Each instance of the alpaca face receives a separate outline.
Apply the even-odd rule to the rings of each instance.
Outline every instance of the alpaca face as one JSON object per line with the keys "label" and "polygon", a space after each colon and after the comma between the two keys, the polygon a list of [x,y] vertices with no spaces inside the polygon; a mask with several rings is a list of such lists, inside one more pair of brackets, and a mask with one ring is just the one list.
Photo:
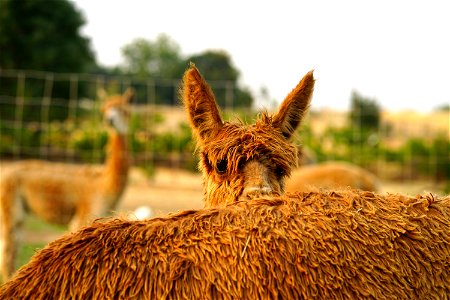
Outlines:
{"label": "alpaca face", "polygon": [[236,124],[222,121],[213,93],[196,68],[192,66],[186,72],[183,79],[183,99],[200,152],[200,168],[203,173],[204,181],[205,206],[213,206],[252,198],[264,195],[280,194],[284,193],[284,182],[286,177],[290,175],[291,169],[297,165],[297,147],[291,143],[290,138],[300,123],[308,107],[314,84],[312,72],[308,73],[286,98],[275,115],[270,116],[265,113],[252,125]]}
{"label": "alpaca face", "polygon": [[206,191],[207,205],[212,206],[222,203],[230,203],[238,200],[249,199],[257,196],[273,194],[283,194],[285,179],[290,173],[292,168],[296,166],[297,149],[286,140],[279,130],[261,121],[256,124],[248,126],[226,123],[216,134],[214,139],[201,142],[200,157],[200,168],[204,176],[204,180],[207,187]]}
{"label": "alpaca face", "polygon": [[126,134],[128,131],[128,124],[129,116],[128,105],[129,101],[133,98],[134,93],[131,89],[127,89],[127,91],[122,95],[120,95],[109,97],[107,102],[103,104],[102,110],[104,118],[105,123],[113,130],[122,135]]}
{"label": "alpaca face", "polygon": [[105,111],[104,117],[106,124],[116,130],[119,134],[126,134],[128,131],[128,114],[120,107],[112,107]]}

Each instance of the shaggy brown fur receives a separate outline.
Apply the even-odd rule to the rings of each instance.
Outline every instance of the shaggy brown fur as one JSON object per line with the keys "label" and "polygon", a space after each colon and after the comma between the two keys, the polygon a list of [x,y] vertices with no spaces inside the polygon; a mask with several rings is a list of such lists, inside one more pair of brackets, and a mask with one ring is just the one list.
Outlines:
{"label": "shaggy brown fur", "polygon": [[8,172],[2,174],[0,189],[0,238],[0,259],[1,273],[4,280],[15,270],[15,257],[17,252],[20,229],[26,213],[32,213],[50,223],[63,224],[68,224],[71,230],[78,229],[89,221],[104,215],[116,206],[126,186],[129,163],[127,145],[128,102],[133,96],[133,91],[129,90],[123,95],[111,96],[104,100],[102,111],[105,119],[108,123],[110,132],[109,137],[107,159],[104,166],[78,165],[40,161],[24,161],[15,163]]}
{"label": "shaggy brown fur", "polygon": [[293,171],[290,177],[286,182],[286,192],[309,191],[316,189],[336,190],[349,187],[369,191],[379,191],[380,187],[380,183],[377,177],[368,171],[356,165],[345,162],[326,162],[318,164],[303,166]]}
{"label": "shaggy brown fur", "polygon": [[290,174],[291,170],[297,163],[297,150],[290,140],[293,133],[300,123],[308,108],[314,85],[314,80],[312,71],[306,74],[300,82],[288,95],[281,105],[277,113],[271,116],[265,113],[252,125],[223,122],[212,91],[195,67],[191,65],[184,75],[182,95],[184,104],[195,136],[200,153],[200,168],[203,174],[204,182],[205,206],[209,207],[221,204],[229,203],[262,195],[279,194],[284,193],[284,180]]}
{"label": "shaggy brown fur", "polygon": [[382,196],[368,192],[354,191],[302,193],[279,197],[241,201],[219,208],[187,211],[166,217],[142,221],[115,220],[96,223],[77,232],[69,234],[51,243],[33,257],[29,263],[18,271],[12,280],[0,288],[0,299],[167,299],[266,299],[446,299],[450,294],[450,197],[386,195]]}

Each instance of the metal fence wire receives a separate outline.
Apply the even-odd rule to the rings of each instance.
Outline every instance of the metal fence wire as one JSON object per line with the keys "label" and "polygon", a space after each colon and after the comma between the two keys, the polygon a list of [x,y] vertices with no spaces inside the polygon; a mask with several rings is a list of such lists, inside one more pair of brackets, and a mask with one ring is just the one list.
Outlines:
{"label": "metal fence wire", "polygon": [[[130,126],[129,144],[135,166],[151,170],[159,165],[196,171],[197,160],[191,134],[179,98],[180,79],[138,79],[127,76],[114,76],[83,74],[64,74],[36,71],[0,70],[0,160],[39,159],[80,163],[101,163],[105,156],[106,135],[101,121],[100,106],[96,94],[101,87],[110,93],[121,93],[130,86],[136,90],[136,96],[131,105],[132,116]],[[314,105],[305,123],[296,135],[296,142],[304,146],[311,162],[334,160],[345,160],[366,168],[385,180],[409,181],[424,180],[435,183],[448,182],[450,176],[449,111],[443,111],[427,115],[413,112],[381,112],[380,126],[374,132],[364,132],[361,126],[349,125],[348,113],[324,110],[314,112]],[[237,115],[242,119],[254,119],[255,111],[234,109],[234,86],[225,80],[210,83],[215,93],[221,95],[219,103],[227,115]],[[359,112],[362,120],[365,112]]]}

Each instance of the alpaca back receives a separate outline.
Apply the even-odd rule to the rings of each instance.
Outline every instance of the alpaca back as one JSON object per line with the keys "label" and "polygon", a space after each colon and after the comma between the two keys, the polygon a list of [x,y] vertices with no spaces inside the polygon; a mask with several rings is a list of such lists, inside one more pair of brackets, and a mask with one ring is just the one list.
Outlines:
{"label": "alpaca back", "polygon": [[364,169],[356,165],[345,162],[324,162],[324,163],[302,166],[292,172],[291,176],[286,183],[286,192],[307,191],[318,189],[335,190],[350,188],[359,189],[366,191],[380,191],[380,184],[379,180],[375,175]]}
{"label": "alpaca back", "polygon": [[0,288],[0,299],[30,297],[41,299],[73,297],[81,299],[94,298],[135,298],[144,299],[177,298],[194,299],[241,298],[330,299],[341,298],[408,299],[443,298],[450,293],[450,197],[436,198],[431,195],[412,197],[397,195],[382,196],[363,191],[311,192],[269,199],[257,199],[239,202],[220,208],[187,211],[165,217],[142,221],[130,221],[118,219],[97,223],[55,241],[36,254],[28,264],[18,271],[14,278]]}
{"label": "alpaca back", "polygon": [[101,185],[103,170],[101,166],[96,167],[81,165],[74,165],[59,163],[33,161],[31,162],[19,162],[20,168],[15,170],[15,174],[11,176],[5,176],[5,181],[14,180],[16,190],[16,195],[23,203],[27,210],[38,216],[48,222],[58,224],[68,224],[74,215],[77,206],[87,206],[96,201],[100,201],[102,192],[99,188]]}

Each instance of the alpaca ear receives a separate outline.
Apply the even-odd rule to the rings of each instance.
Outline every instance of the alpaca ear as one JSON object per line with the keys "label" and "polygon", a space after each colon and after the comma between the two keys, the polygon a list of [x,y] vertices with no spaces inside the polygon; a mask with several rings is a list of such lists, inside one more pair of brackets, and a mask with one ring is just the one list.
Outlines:
{"label": "alpaca ear", "polygon": [[195,133],[200,140],[205,140],[211,137],[222,127],[223,123],[221,119],[219,109],[216,103],[215,98],[211,89],[201,75],[193,63],[191,63],[189,68],[185,73],[183,77],[182,97],[185,108],[188,113],[189,120],[192,128]]}
{"label": "alpaca ear", "polygon": [[311,71],[306,74],[295,88],[290,92],[281,105],[277,113],[272,118],[272,123],[275,128],[279,128],[286,139],[290,138],[300,124],[309,106],[314,87],[315,81],[313,75],[313,71]]}
{"label": "alpaca ear", "polygon": [[132,99],[134,98],[135,92],[133,88],[129,87],[124,93],[122,97],[124,102],[124,104],[131,102]]}

